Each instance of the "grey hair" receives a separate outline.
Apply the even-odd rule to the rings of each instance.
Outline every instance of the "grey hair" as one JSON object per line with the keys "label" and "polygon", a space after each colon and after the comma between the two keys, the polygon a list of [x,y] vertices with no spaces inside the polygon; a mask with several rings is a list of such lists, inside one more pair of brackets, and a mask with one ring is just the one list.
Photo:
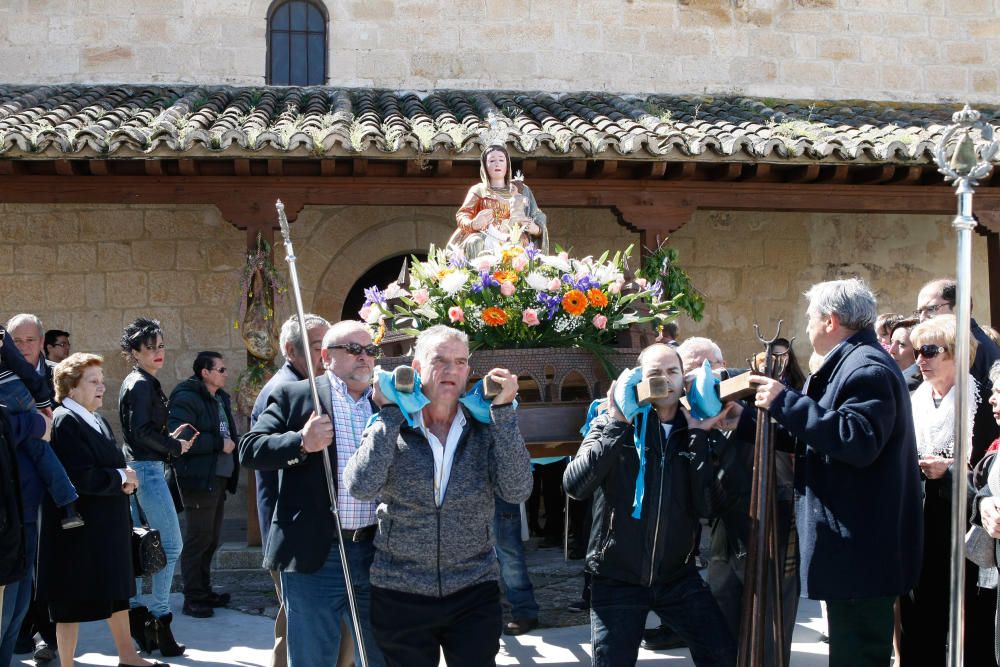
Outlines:
{"label": "grey hair", "polygon": [[36,315],[27,313],[23,313],[12,316],[5,326],[8,331],[12,330],[23,324],[28,323],[34,324],[37,328],[40,335],[44,335],[44,329],[42,321]]}
{"label": "grey hair", "polygon": [[[301,350],[303,338],[297,315],[291,315],[282,325],[280,333],[279,344],[282,354],[288,359],[288,345],[291,344],[293,350]],[[319,326],[330,327],[329,323],[326,319],[314,314],[305,314],[306,330]]]}
{"label": "grey hair", "polygon": [[694,348],[703,347],[708,347],[712,352],[716,359],[720,361],[724,359],[721,349],[715,342],[708,338],[704,337],[689,337],[678,346],[677,350],[682,359],[690,354]]}
{"label": "grey hair", "polygon": [[997,360],[990,368],[988,377],[990,381],[994,388],[1000,388],[997,383],[1000,383],[1000,360]]}
{"label": "grey hair", "polygon": [[362,332],[371,337],[371,330],[368,326],[361,322],[356,320],[343,320],[332,325],[323,338],[323,348],[340,342],[341,340],[354,333]]}
{"label": "grey hair", "polygon": [[467,334],[461,331],[445,325],[435,325],[423,331],[418,335],[415,346],[414,355],[414,360],[418,360],[423,363],[427,361],[436,344],[444,340],[450,339],[460,341],[467,349],[469,345],[469,340]]}
{"label": "grey hair", "polygon": [[822,316],[837,315],[843,328],[858,331],[872,326],[877,317],[877,307],[876,298],[866,283],[860,278],[829,281],[815,284],[804,294],[809,301],[809,309]]}

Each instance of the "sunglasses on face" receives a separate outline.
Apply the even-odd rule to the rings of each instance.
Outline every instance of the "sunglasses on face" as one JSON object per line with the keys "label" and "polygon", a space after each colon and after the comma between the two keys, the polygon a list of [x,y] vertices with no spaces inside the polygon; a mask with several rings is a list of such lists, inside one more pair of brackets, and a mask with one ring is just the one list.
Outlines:
{"label": "sunglasses on face", "polygon": [[380,347],[374,344],[362,345],[352,342],[350,343],[329,345],[326,349],[343,349],[349,354],[357,356],[364,352],[370,357],[377,358],[381,356],[381,351]]}
{"label": "sunglasses on face", "polygon": [[211,369],[221,374],[225,374],[227,371],[227,367],[224,366],[219,368]]}
{"label": "sunglasses on face", "polygon": [[935,357],[939,354],[945,352],[946,348],[936,345],[923,345],[914,349],[915,356],[931,359]]}

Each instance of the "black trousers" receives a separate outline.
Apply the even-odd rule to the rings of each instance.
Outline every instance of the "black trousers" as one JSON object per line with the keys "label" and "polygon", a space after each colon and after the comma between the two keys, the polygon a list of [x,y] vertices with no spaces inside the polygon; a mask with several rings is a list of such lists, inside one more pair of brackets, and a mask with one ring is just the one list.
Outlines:
{"label": "black trousers", "polygon": [[829,626],[829,667],[889,667],[892,660],[895,597],[877,597],[845,600],[826,600]]}
{"label": "black trousers", "polygon": [[215,552],[219,545],[224,508],[226,479],[216,477],[215,490],[204,492],[188,492],[184,493],[185,509],[183,516],[185,520],[183,547],[180,560],[184,596],[186,601],[205,601],[212,591],[211,582],[211,563]]}
{"label": "black trousers", "polygon": [[496,581],[471,586],[441,598],[405,593],[372,586],[372,623],[377,643],[382,651],[387,667],[437,667],[442,650],[448,667],[495,667],[502,625],[499,587]]}

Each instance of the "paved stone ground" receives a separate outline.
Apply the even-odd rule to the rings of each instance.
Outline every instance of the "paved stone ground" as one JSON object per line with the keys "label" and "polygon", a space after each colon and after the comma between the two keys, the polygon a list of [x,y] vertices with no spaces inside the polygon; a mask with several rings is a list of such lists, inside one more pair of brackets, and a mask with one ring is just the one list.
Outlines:
{"label": "paved stone ground", "polygon": [[[540,611],[540,627],[565,627],[588,623],[588,615],[566,611],[565,606],[580,597],[583,585],[583,560],[563,561],[563,549],[539,548],[540,539],[534,538],[525,543],[526,558]],[[213,583],[217,589],[231,592],[233,599],[230,607],[249,614],[273,617],[277,614],[277,601],[269,575],[258,567],[261,561],[260,550],[230,543],[222,546],[216,559],[216,568],[213,574]]]}

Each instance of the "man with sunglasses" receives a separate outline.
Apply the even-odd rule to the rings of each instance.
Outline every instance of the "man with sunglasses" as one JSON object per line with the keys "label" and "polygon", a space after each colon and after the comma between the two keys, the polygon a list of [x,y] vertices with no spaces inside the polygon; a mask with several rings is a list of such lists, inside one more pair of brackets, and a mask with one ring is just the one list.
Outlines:
{"label": "man with sunglasses", "polygon": [[[989,402],[991,395],[989,376],[989,370],[994,363],[1000,359],[1000,349],[972,317],[971,319],[971,334],[978,343],[975,357],[970,367],[970,373],[978,383],[980,396],[973,427],[972,451],[970,457],[970,465],[975,466],[981,459],[991,444],[1000,434],[1000,429],[993,417]],[[939,315],[954,314],[956,299],[956,282],[948,277],[929,282],[920,290],[914,315],[922,322]]]}
{"label": "man with sunglasses", "polygon": [[[831,667],[886,667],[891,663],[895,599],[913,588],[920,570],[923,538],[921,505],[922,497],[910,397],[898,367],[881,346],[873,328],[877,313],[875,297],[863,280],[851,279],[818,283],[806,292],[809,342],[822,361],[800,392],[768,377],[753,375],[749,381],[756,386],[755,407],[766,409],[779,426],[777,445],[795,450],[795,506],[800,555],[801,596],[827,601]],[[752,439],[756,411],[744,410],[736,435]]]}
{"label": "man with sunglasses", "polygon": [[[375,408],[371,401],[371,382],[376,357],[381,353],[365,324],[356,321],[343,321],[333,325],[323,338],[322,361],[326,372],[315,379],[322,409],[315,413],[308,380],[276,387],[252,429],[240,440],[240,461],[248,467],[261,470],[280,470],[277,501],[265,550],[264,567],[280,572],[282,596],[287,618],[287,656],[290,667],[335,663],[341,643],[341,620],[353,629],[337,541],[342,541],[347,555],[369,667],[385,665],[371,627],[369,570],[374,556],[375,503],[353,499],[343,481],[343,469],[361,441],[362,433]],[[328,448],[333,471],[342,533],[336,533],[321,451]],[[361,664],[356,651],[355,662]]]}
{"label": "man with sunglasses", "polygon": [[212,558],[219,545],[226,493],[235,494],[239,478],[239,467],[235,451],[236,427],[232,413],[230,396],[224,389],[229,375],[225,360],[219,352],[203,351],[198,353],[193,363],[193,375],[176,386],[170,395],[168,411],[168,430],[172,431],[187,424],[197,432],[198,436],[186,454],[174,462],[178,483],[183,493],[186,521],[180,562],[184,593],[183,614],[198,618],[207,618],[214,614],[213,608],[227,605],[231,595],[213,591],[210,579]]}

